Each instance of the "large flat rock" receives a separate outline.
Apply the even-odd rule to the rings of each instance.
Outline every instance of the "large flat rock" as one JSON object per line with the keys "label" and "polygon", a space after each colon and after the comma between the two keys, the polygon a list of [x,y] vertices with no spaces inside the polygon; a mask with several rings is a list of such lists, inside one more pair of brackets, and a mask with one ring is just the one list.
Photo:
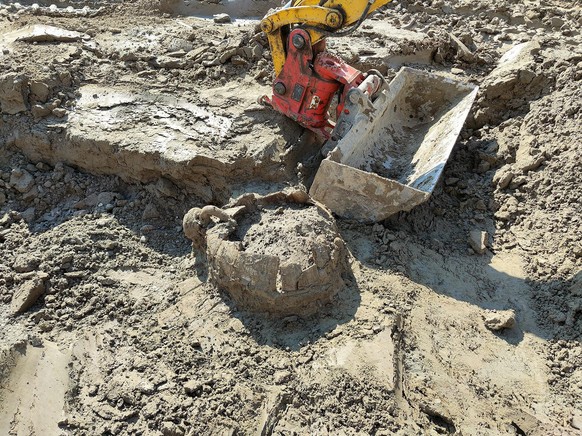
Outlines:
{"label": "large flat rock", "polygon": [[164,177],[206,201],[219,201],[229,195],[231,184],[255,180],[284,181],[296,164],[287,152],[291,145],[298,141],[303,131],[298,125],[271,110],[260,107],[255,103],[257,96],[268,92],[268,88],[249,82],[248,84],[234,83],[221,88],[201,90],[195,100],[182,91],[174,94],[135,89],[129,86],[107,87],[96,85],[85,85],[80,88],[76,107],[63,118],[50,117],[40,120],[36,124],[19,126],[8,142],[19,148],[31,159],[53,163],[60,161],[93,173],[118,175],[124,180],[148,183]]}

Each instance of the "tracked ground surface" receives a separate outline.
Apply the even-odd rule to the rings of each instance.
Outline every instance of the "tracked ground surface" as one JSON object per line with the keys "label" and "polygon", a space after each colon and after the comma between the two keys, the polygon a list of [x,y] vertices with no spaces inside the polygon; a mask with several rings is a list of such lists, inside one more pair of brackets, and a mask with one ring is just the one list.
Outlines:
{"label": "tracked ground surface", "polygon": [[371,226],[337,220],[338,231],[350,252],[350,272],[337,295],[313,316],[270,317],[245,311],[207,280],[208,265],[196,258],[182,231],[182,218],[189,209],[212,203],[221,206],[244,192],[268,193],[309,183],[317,160],[309,139],[291,122],[252,103],[269,89],[273,74],[268,45],[251,18],[276,5],[258,0],[246,18],[223,24],[177,13],[208,15],[225,11],[203,2],[67,2],[56,8],[47,2],[2,2],[0,15],[0,434],[164,434],[434,434],[569,435],[582,433],[582,215],[581,196],[582,91],[581,8],[576,2],[413,1],[395,2],[347,38],[330,39],[329,48],[360,69],[377,68],[390,79],[402,64],[479,84],[480,91],[443,176],[429,202]]}

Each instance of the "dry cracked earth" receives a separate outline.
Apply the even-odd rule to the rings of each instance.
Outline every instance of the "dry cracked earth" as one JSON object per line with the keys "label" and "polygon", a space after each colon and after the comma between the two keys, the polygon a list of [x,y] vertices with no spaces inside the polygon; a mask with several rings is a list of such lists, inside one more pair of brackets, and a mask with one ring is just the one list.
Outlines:
{"label": "dry cracked earth", "polygon": [[[349,253],[344,285],[332,299],[319,304],[314,314],[277,316],[240,307],[209,278],[207,262],[184,235],[181,220],[189,209],[212,204],[221,207],[244,193],[264,194],[309,186],[318,162],[318,148],[300,127],[255,102],[269,90],[273,72],[267,40],[258,30],[258,18],[278,2],[255,0],[219,3],[198,1],[71,1],[61,2],[0,1],[0,435],[242,435],[247,434],[582,435],[582,218],[580,173],[582,160],[582,8],[579,1],[403,0],[389,4],[348,37],[329,40],[329,49],[364,71],[375,67],[390,80],[402,65],[430,71],[478,85],[479,93],[438,186],[428,202],[373,225],[336,219],[337,230]],[[299,211],[287,210],[267,228],[278,229],[254,241],[282,252],[305,249],[296,238],[318,232]]]}

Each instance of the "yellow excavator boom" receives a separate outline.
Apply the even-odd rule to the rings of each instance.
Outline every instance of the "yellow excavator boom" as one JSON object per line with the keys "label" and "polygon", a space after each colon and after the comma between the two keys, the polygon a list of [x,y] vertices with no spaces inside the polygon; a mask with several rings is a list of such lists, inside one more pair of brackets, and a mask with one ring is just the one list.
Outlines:
{"label": "yellow excavator boom", "polygon": [[261,22],[261,28],[267,35],[271,49],[275,72],[279,74],[286,60],[285,42],[286,32],[289,26],[302,25],[309,34],[313,46],[327,36],[333,36],[334,33],[353,25],[358,25],[374,11],[390,2],[390,0],[295,0],[290,2],[285,6],[265,16]]}

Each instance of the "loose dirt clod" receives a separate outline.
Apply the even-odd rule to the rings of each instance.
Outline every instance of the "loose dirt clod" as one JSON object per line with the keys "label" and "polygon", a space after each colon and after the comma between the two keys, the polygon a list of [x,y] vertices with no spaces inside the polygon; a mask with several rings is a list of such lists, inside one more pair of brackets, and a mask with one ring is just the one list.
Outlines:
{"label": "loose dirt clod", "polygon": [[489,311],[484,317],[485,326],[490,330],[497,331],[506,329],[510,329],[514,327],[516,322],[515,317],[515,311],[511,310],[507,310],[505,311]]}
{"label": "loose dirt clod", "polygon": [[479,254],[484,254],[486,251],[488,235],[486,231],[476,230],[475,229],[470,231],[468,240],[469,244],[474,251]]}
{"label": "loose dirt clod", "polygon": [[13,314],[18,314],[24,312],[30,308],[45,291],[45,284],[42,278],[37,276],[23,283],[15,292],[12,298],[10,309]]}

